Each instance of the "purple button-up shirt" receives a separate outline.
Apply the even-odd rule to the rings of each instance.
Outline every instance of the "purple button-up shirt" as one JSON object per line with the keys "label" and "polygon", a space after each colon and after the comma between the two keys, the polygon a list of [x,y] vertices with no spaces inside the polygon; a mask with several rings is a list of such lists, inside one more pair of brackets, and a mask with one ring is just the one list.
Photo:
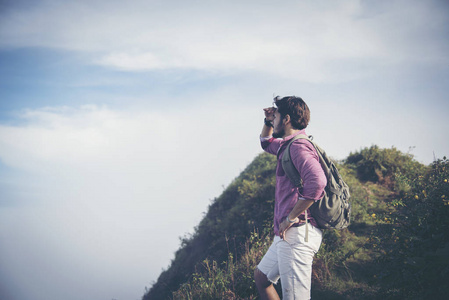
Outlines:
{"label": "purple button-up shirt", "polygon": [[[297,202],[305,199],[317,201],[323,197],[327,180],[320,164],[318,155],[313,145],[308,141],[304,139],[299,139],[293,142],[290,148],[291,158],[303,181],[303,186],[302,193],[299,192],[298,188],[294,186],[286,174],[282,167],[281,159],[289,141],[295,136],[301,134],[306,135],[305,130],[302,130],[283,139],[276,139],[272,137],[261,137],[261,145],[264,150],[269,153],[278,156],[276,171],[275,206],[274,211],[274,233],[279,236],[279,225],[289,214]],[[308,217],[309,221],[312,225],[316,226],[315,220],[308,209]],[[305,223],[305,212],[299,216],[300,221]]]}

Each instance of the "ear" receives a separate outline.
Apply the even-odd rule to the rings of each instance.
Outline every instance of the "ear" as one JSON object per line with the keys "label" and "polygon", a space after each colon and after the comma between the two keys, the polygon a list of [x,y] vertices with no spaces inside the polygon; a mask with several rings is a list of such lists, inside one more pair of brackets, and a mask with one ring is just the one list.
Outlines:
{"label": "ear", "polygon": [[285,126],[286,125],[288,124],[291,123],[291,119],[289,115],[287,114],[286,114],[283,120]]}

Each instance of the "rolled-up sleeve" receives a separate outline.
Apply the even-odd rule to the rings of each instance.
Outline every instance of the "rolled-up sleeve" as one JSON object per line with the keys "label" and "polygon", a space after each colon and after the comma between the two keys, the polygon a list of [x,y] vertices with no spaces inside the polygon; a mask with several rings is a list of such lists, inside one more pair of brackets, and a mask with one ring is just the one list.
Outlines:
{"label": "rolled-up sleeve", "polygon": [[269,136],[271,137],[260,137],[261,146],[263,150],[271,154],[276,155],[279,148],[282,140],[281,139],[277,139],[273,137]]}
{"label": "rolled-up sleeve", "polygon": [[312,144],[305,140],[300,140],[302,141],[294,142],[291,146],[292,159],[297,171],[298,169],[303,182],[303,187],[301,195],[303,198],[316,201],[321,199],[324,194],[324,189],[327,183],[327,180],[323,170],[320,164],[318,155]]}

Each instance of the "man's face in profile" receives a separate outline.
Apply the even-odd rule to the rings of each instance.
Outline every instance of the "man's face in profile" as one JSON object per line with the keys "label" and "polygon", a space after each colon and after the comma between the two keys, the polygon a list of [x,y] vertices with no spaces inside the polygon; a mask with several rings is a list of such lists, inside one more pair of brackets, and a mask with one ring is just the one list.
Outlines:
{"label": "man's face in profile", "polygon": [[273,132],[273,137],[276,138],[280,138],[284,137],[285,133],[285,127],[282,121],[281,116],[278,111],[277,109],[274,114],[273,127],[274,125]]}

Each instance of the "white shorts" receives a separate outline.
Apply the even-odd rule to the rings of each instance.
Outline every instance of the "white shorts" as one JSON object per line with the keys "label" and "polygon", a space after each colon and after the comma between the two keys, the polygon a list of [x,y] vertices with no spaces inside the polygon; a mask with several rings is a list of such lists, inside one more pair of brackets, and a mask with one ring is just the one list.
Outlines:
{"label": "white shorts", "polygon": [[276,284],[280,277],[282,285],[283,299],[295,299],[297,300],[310,299],[312,264],[314,255],[318,252],[322,238],[322,231],[308,223],[309,230],[308,242],[305,242],[305,234],[306,226],[292,227],[287,230],[285,240],[281,240],[279,236],[275,236],[272,244],[258,265],[258,269],[267,276],[268,280]]}

